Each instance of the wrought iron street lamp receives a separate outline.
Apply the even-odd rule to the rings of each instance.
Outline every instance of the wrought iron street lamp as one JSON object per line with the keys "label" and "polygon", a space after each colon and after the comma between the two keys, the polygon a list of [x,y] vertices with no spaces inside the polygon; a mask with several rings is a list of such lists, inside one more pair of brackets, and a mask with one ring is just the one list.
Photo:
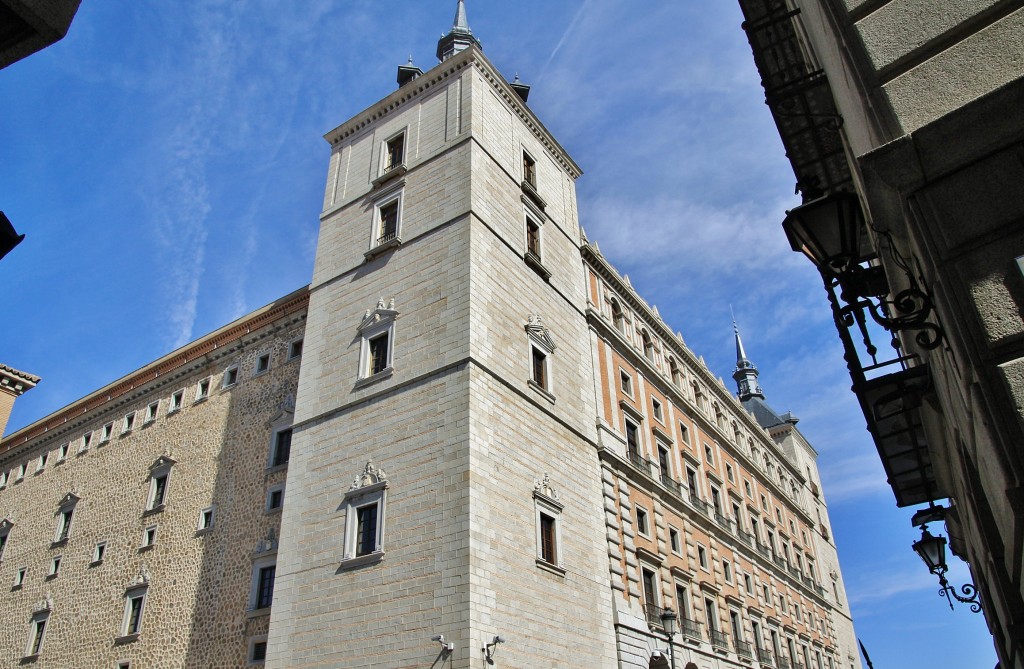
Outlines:
{"label": "wrought iron street lamp", "polygon": [[819,270],[834,277],[844,274],[871,254],[867,241],[864,216],[857,196],[852,193],[839,191],[813,200],[788,211],[783,226],[793,250],[804,253]]}
{"label": "wrought iron street lamp", "polygon": [[952,610],[953,606],[952,597],[963,603],[970,604],[971,611],[976,613],[981,611],[981,605],[978,599],[977,587],[969,583],[961,587],[962,597],[948,582],[944,575],[948,568],[945,557],[945,550],[947,542],[945,537],[932,535],[924,524],[921,539],[913,544],[913,550],[918,554],[928,567],[930,572],[938,576],[941,588],[939,594],[946,597]]}
{"label": "wrought iron street lamp", "polygon": [[670,665],[671,669],[675,669],[674,654],[674,646],[673,637],[675,633],[675,629],[677,620],[677,615],[672,609],[665,609],[660,616],[665,633],[668,638],[669,645]]}

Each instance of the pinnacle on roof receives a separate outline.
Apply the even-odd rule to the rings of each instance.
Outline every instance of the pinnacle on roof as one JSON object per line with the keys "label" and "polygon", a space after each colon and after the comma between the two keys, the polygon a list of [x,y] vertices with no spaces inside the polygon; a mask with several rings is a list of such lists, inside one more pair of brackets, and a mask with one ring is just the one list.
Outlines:
{"label": "pinnacle on roof", "polygon": [[758,383],[759,372],[752,362],[747,358],[737,325],[734,320],[733,324],[737,357],[736,366],[732,376],[737,383],[738,397],[741,402],[753,397],[764,399],[764,394]]}
{"label": "pinnacle on roof", "polygon": [[452,28],[448,33],[439,39],[436,54],[439,61],[443,61],[466,49],[475,44],[478,48],[482,48],[480,41],[474,36],[468,22],[464,0],[458,0],[457,8]]}

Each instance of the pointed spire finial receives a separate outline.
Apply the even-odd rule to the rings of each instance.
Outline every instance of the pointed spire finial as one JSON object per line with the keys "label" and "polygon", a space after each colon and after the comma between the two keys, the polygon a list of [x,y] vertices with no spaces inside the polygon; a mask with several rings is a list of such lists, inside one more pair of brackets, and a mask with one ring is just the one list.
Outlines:
{"label": "pointed spire finial", "polygon": [[753,397],[765,398],[758,382],[759,371],[747,357],[735,319],[733,316],[733,326],[737,358],[736,367],[732,375],[737,384],[738,398],[743,401]]}
{"label": "pointed spire finial", "polygon": [[473,34],[468,22],[464,0],[458,0],[456,12],[451,31],[446,35],[442,35],[437,48],[437,58],[442,62],[475,44],[479,48],[483,47]]}

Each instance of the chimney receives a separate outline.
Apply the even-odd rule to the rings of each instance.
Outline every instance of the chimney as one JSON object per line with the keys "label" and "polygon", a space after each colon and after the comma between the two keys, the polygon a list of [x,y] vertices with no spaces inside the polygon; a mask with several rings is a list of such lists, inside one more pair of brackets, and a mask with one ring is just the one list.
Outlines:
{"label": "chimney", "polygon": [[35,387],[41,378],[17,370],[0,363],[0,437],[3,436],[8,421],[16,398]]}

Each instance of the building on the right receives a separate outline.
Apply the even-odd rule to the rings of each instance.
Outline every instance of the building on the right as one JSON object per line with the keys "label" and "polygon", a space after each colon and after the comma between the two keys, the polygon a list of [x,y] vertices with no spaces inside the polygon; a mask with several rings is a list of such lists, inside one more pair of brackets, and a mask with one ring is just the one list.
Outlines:
{"label": "building on the right", "polygon": [[[745,15],[744,25],[772,114],[793,167],[803,204],[787,213],[783,226],[795,250],[805,252],[821,273],[858,400],[899,506],[919,509],[912,522],[923,530],[914,546],[944,587],[951,606],[980,607],[987,619],[1003,669],[1024,667],[1024,456],[1024,112],[1024,7],[1016,0],[738,0]],[[951,550],[969,563],[975,584],[946,584],[942,524]]]}

